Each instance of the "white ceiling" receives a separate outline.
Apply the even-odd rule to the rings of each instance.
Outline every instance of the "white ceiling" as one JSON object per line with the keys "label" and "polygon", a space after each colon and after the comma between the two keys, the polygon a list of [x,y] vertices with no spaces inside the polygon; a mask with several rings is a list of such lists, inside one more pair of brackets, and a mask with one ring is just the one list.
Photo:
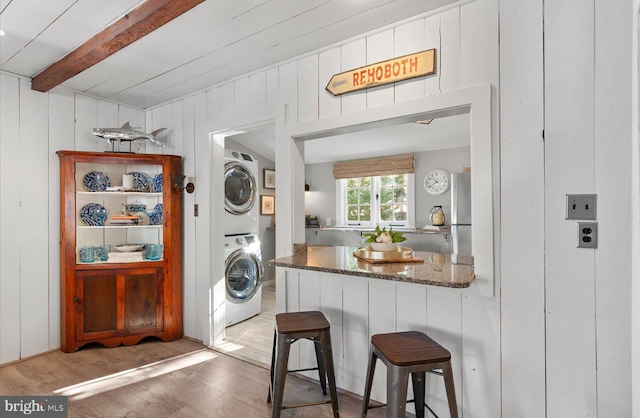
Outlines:
{"label": "white ceiling", "polygon": [[[391,24],[454,2],[456,0],[207,0],[169,23],[62,84],[71,89],[144,109],[161,104],[257,70]],[[142,0],[0,0],[0,27],[6,34],[0,38],[0,70],[31,78],[140,4]]]}
{"label": "white ceiling", "polygon": [[[310,140],[305,142],[305,164],[322,163],[399,154],[461,147],[470,145],[470,124],[469,113],[435,119],[428,125],[412,123],[406,123]],[[272,161],[275,161],[275,133],[273,127],[258,130],[236,135],[230,137],[234,141]]]}

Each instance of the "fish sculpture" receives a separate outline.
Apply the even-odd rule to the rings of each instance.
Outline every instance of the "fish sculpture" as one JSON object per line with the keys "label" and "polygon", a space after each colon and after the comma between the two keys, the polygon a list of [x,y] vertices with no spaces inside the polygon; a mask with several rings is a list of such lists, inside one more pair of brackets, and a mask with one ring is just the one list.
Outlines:
{"label": "fish sculpture", "polygon": [[144,139],[148,139],[153,143],[161,147],[165,147],[165,145],[157,140],[156,135],[167,128],[163,128],[156,130],[151,133],[146,133],[136,130],[130,126],[129,122],[127,122],[120,128],[93,128],[93,135],[104,138],[113,146],[114,142],[117,141],[121,144],[124,140],[129,142]]}

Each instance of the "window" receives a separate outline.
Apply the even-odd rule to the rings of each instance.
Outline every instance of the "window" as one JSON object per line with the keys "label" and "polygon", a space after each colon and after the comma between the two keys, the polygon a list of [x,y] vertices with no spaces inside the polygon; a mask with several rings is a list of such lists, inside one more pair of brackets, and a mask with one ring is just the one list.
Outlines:
{"label": "window", "polygon": [[398,174],[396,175],[388,175],[341,179],[337,180],[337,201],[338,225],[370,227],[376,225],[402,227],[413,227],[414,211],[414,174]]}

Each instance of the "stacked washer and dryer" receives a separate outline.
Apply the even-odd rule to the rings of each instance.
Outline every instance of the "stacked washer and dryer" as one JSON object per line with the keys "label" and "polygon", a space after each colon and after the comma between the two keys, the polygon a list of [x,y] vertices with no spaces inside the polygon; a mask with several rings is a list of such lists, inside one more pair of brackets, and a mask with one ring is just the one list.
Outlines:
{"label": "stacked washer and dryer", "polygon": [[224,172],[225,186],[225,268],[226,294],[226,326],[232,325],[259,314],[261,307],[263,268],[258,231],[259,221],[258,162],[254,157],[246,153],[229,150],[225,150],[225,168]]}

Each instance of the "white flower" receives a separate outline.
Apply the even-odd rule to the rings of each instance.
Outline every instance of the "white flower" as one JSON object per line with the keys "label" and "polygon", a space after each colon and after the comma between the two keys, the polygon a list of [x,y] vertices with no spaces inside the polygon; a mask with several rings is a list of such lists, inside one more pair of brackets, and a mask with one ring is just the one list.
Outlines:
{"label": "white flower", "polygon": [[392,239],[391,235],[387,232],[383,232],[376,238],[376,242],[381,243],[392,243]]}

